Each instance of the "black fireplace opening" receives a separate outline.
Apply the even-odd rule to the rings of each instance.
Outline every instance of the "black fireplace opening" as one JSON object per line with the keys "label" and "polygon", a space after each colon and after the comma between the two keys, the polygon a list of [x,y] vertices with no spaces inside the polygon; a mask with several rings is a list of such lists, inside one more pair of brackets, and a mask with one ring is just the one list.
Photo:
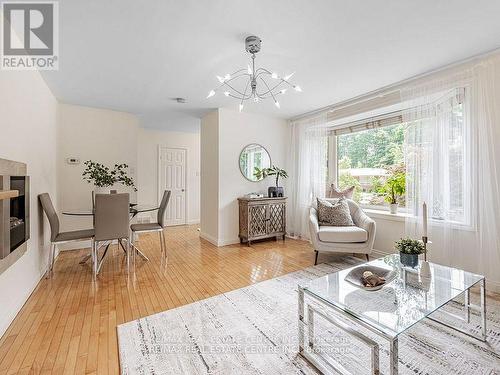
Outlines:
{"label": "black fireplace opening", "polygon": [[27,241],[29,237],[28,214],[27,204],[29,201],[27,179],[25,176],[10,176],[10,188],[19,192],[18,196],[10,199],[10,252],[12,252],[22,244]]}

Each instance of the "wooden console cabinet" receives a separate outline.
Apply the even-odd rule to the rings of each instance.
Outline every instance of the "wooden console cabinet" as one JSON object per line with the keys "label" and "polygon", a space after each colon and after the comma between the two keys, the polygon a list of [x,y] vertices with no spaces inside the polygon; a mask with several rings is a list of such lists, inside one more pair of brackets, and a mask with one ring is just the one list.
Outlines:
{"label": "wooden console cabinet", "polygon": [[266,238],[276,238],[281,237],[285,240],[286,228],[286,197],[270,198],[250,198],[242,197],[238,198],[239,204],[239,233],[240,243],[246,242],[249,246],[251,241]]}

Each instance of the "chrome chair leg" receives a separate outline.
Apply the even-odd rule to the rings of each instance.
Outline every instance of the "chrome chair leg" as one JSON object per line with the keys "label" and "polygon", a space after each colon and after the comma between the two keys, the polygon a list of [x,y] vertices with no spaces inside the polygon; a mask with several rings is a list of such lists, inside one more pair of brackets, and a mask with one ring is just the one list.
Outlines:
{"label": "chrome chair leg", "polygon": [[46,278],[50,278],[51,277],[53,273],[53,269],[55,253],[55,243],[52,243],[51,241],[51,246],[49,251],[49,255],[47,271]]}
{"label": "chrome chair leg", "polygon": [[162,242],[163,250],[164,257],[167,257],[167,251],[166,244],[165,235],[163,231],[163,230],[159,233],[161,233],[161,238]]}
{"label": "chrome chair leg", "polygon": [[52,252],[51,263],[51,267],[50,268],[52,274],[53,272],[53,270],[55,262],[56,245],[54,242],[52,245]]}

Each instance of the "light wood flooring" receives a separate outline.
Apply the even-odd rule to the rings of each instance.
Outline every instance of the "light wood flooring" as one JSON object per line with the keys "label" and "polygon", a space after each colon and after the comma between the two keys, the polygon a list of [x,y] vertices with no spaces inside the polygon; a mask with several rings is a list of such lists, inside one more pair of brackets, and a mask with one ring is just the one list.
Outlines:
{"label": "light wood flooring", "polygon": [[92,280],[91,271],[89,265],[80,265],[79,260],[88,250],[65,252],[57,258],[54,276],[50,279],[43,279],[0,341],[0,374],[119,374],[119,364],[116,326],[122,323],[206,298],[304,268],[314,263],[314,253],[306,242],[287,239],[279,242],[270,241],[253,243],[251,247],[237,245],[218,248],[199,238],[196,226],[183,226],[166,229],[168,260],[166,264],[161,263],[158,236],[151,234],[143,235],[138,242],[139,246],[151,260],[145,263],[138,257],[135,277],[126,276],[124,252],[112,245],[97,281]]}

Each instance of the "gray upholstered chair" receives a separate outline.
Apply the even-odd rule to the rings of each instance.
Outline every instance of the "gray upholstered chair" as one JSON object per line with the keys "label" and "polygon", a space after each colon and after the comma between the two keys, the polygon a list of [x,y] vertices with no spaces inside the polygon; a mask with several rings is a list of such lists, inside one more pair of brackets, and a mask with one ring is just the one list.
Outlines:
{"label": "gray upholstered chair", "polygon": [[56,210],[55,210],[50,197],[48,193],[42,193],[38,197],[44,211],[48,218],[51,230],[51,249],[49,255],[49,266],[47,276],[48,277],[52,274],[55,260],[55,256],[56,246],[59,244],[90,239],[92,242],[92,249],[93,246],[94,229],[88,229],[64,232],[60,232],[60,225],[58,216]]}
{"label": "gray upholstered chair", "polygon": [[[317,210],[314,204],[310,209],[309,224],[310,236],[315,252],[315,264],[317,264],[318,256],[318,252],[343,253],[357,253],[366,255],[367,260],[369,260],[369,255],[372,251],[376,232],[376,226],[375,221],[368,217],[358,205],[354,201],[347,199],[352,219],[355,225],[353,226],[330,226],[320,225],[318,219]],[[325,199],[329,201],[334,199]]]}
{"label": "gray upholstered chair", "polygon": [[[157,215],[157,223],[148,223],[132,224],[130,227],[133,234],[139,233],[152,232],[158,232],[160,244],[160,248],[162,256],[166,256],[166,245],[163,230],[166,226],[166,209],[168,205],[170,199],[171,191],[165,190],[163,194],[162,200],[159,207]],[[135,245],[131,245],[136,249]]]}
{"label": "gray upholstered chair", "polygon": [[95,227],[95,232],[93,250],[92,254],[94,269],[94,275],[98,274],[100,270],[108,248],[107,247],[99,260],[99,243],[104,243],[117,240],[119,245],[126,241],[127,245],[127,268],[129,269],[130,258],[129,245],[129,206],[130,200],[128,192],[123,194],[95,194],[95,201],[94,217]]}

